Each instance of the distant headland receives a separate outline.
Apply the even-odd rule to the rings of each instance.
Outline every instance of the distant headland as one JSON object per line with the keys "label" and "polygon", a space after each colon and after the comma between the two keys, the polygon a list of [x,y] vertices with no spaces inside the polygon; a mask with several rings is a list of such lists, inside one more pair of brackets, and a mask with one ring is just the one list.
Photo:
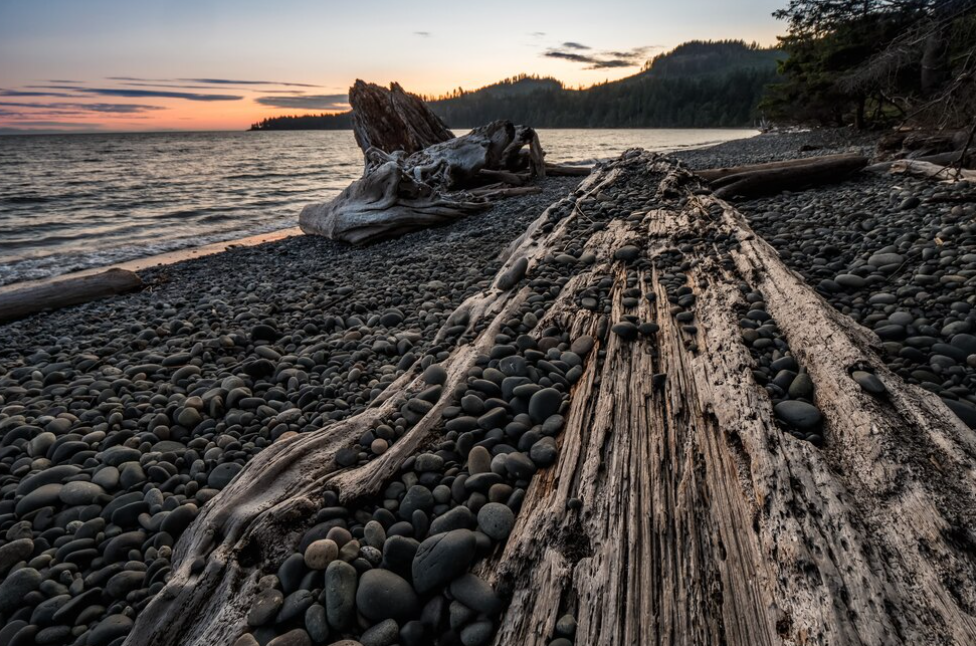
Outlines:
{"label": "distant headland", "polygon": [[[503,118],[544,128],[632,128],[655,127],[686,128],[709,127],[743,127],[755,125],[760,118],[757,108],[766,86],[776,80],[778,60],[786,57],[782,51],[740,41],[691,41],[648,61],[639,73],[626,78],[581,89],[568,88],[554,78],[518,75],[473,91],[458,90],[442,96],[424,97],[433,111],[451,127],[465,127]],[[352,128],[351,112],[335,114],[271,117],[252,125],[251,130],[340,130]]]}

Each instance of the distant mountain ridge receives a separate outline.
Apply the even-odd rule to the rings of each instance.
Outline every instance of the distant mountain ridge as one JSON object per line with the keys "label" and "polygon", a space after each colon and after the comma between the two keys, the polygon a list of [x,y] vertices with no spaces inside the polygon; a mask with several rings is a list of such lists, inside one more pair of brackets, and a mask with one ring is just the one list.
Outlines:
{"label": "distant mountain ridge", "polygon": [[[582,89],[570,89],[554,78],[519,75],[473,91],[458,90],[442,96],[424,97],[434,112],[453,128],[473,127],[499,118],[540,128],[715,127],[740,127],[753,125],[757,117],[756,108],[766,85],[774,81],[781,51],[739,41],[690,41],[652,59],[636,75]],[[253,125],[251,130],[351,129],[351,112],[336,115],[273,117]]]}

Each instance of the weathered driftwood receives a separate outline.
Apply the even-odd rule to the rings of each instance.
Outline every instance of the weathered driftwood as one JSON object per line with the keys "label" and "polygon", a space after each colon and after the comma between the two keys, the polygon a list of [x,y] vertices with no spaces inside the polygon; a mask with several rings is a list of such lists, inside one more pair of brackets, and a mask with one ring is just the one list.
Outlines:
{"label": "weathered driftwood", "polygon": [[391,159],[375,167],[369,174],[354,182],[330,202],[306,206],[299,215],[299,225],[304,232],[356,244],[361,244],[401,234],[419,228],[447,223],[465,215],[482,211],[490,206],[486,203],[474,201],[461,194],[456,197],[439,193],[423,182],[416,180],[396,160]]}
{"label": "weathered driftwood", "polygon": [[748,169],[723,175],[711,182],[715,196],[722,199],[733,198],[748,198],[777,193],[784,190],[796,190],[841,181],[847,178],[867,165],[868,159],[859,155],[841,155],[804,160],[803,164],[783,165],[762,169]]}
{"label": "weathered driftwood", "polygon": [[497,120],[456,138],[418,97],[406,93],[395,83],[388,89],[357,80],[350,93],[357,142],[364,151],[365,169],[363,177],[328,203],[307,206],[300,214],[299,223],[303,231],[357,244],[398,235],[410,230],[440,224],[486,208],[482,202],[524,192],[499,191],[463,192],[502,180],[521,187],[529,178],[545,177],[546,169],[542,147],[534,129]]}
{"label": "weathered driftwood", "polygon": [[402,151],[409,155],[435,144],[453,139],[454,135],[438,116],[433,114],[419,97],[405,92],[399,84],[393,82],[389,89],[357,79],[349,92],[349,99],[353,109],[353,126],[356,142],[364,152],[372,147],[388,153]]}
{"label": "weathered driftwood", "polygon": [[19,319],[41,311],[54,310],[136,290],[142,287],[142,282],[138,275],[133,272],[117,268],[113,268],[96,274],[60,280],[31,287],[0,293],[0,322],[4,322]]}
{"label": "weathered driftwood", "polygon": [[725,184],[721,180],[728,177],[745,173],[800,167],[815,163],[849,158],[853,156],[849,153],[793,159],[784,161],[770,162],[700,170],[695,173],[716,187]]}
{"label": "weathered driftwood", "polygon": [[[629,157],[589,177],[581,191],[607,200],[630,190],[625,173],[643,172],[671,197],[641,217],[613,221],[585,244],[599,260],[566,283],[539,328],[555,323],[575,334],[591,333],[599,340],[573,393],[556,466],[535,476],[505,549],[478,569],[513,594],[494,644],[548,644],[557,617],[569,609],[579,620],[576,645],[721,644],[731,645],[968,644],[976,641],[976,535],[976,437],[933,394],[901,382],[876,355],[879,339],[832,308],[788,268],[732,207],[713,197],[694,196],[698,182],[669,162],[646,154]],[[447,396],[385,454],[361,467],[338,470],[332,457],[422,385],[410,370],[364,413],[324,429],[277,442],[257,455],[201,512],[174,549],[172,579],[140,616],[126,644],[142,646],[228,644],[245,629],[244,618],[263,570],[273,571],[309,526],[323,485],[336,488],[343,502],[377,493],[403,460],[429,441]],[[766,392],[755,383],[737,322],[743,281],[765,294],[766,306],[817,386],[817,404],[826,418],[828,443],[822,450],[778,430]],[[443,363],[449,375],[443,392],[451,393],[530,289],[512,289],[507,272],[526,273],[561,244],[574,221],[588,221],[583,204],[546,233],[547,212],[515,243],[491,288],[465,302],[447,324],[467,319],[469,330],[484,330]],[[634,286],[613,250],[637,240],[652,256],[681,247],[695,293],[698,334],[692,339],[667,312],[667,297],[657,270],[638,270]],[[656,304],[642,299],[636,314],[661,326],[658,334],[634,343],[601,334],[602,317],[575,305],[577,291],[598,276],[614,277],[612,321],[624,314],[622,294],[629,287],[656,294]],[[848,375],[854,365],[870,366],[889,390],[881,400],[861,391]],[[724,235],[738,242],[731,249],[708,242]],[[190,564],[203,556],[207,567],[195,574]],[[668,375],[663,385],[651,381],[655,372]],[[584,502],[579,512],[567,503],[576,497]]]}
{"label": "weathered driftwood", "polygon": [[905,174],[920,177],[952,181],[959,180],[976,180],[976,170],[961,169],[917,160],[899,160],[891,163],[890,172],[897,174]]}
{"label": "weathered driftwood", "polygon": [[[602,366],[590,361],[573,397],[557,465],[533,483],[511,539],[498,559],[481,567],[482,573],[515,589],[495,644],[544,645],[562,611],[572,610],[579,622],[576,644],[966,644],[976,639],[973,524],[976,513],[976,438],[935,396],[900,381],[877,356],[878,339],[833,309],[789,269],[730,206],[711,197],[688,197],[687,207],[651,211],[642,221],[653,255],[696,239],[709,224],[741,241],[738,249],[724,256],[706,248],[685,256],[698,297],[696,350],[667,310],[642,301],[638,316],[661,324],[655,348],[608,339]],[[817,384],[817,401],[827,420],[830,443],[823,451],[784,435],[774,424],[769,400],[749,374],[750,358],[740,339],[735,309],[742,302],[741,281],[764,293],[767,307]],[[887,399],[877,400],[855,386],[848,373],[853,365],[870,365],[890,390]],[[580,333],[594,330],[596,319],[572,309],[551,314]],[[622,269],[607,261],[594,271],[617,276],[613,320],[625,313],[618,296],[628,286]],[[668,303],[656,272],[643,272],[636,287]],[[633,234],[616,223],[598,248],[600,257]],[[664,388],[656,389],[649,377],[656,372],[668,374]],[[581,515],[566,511],[572,498],[584,501]]]}

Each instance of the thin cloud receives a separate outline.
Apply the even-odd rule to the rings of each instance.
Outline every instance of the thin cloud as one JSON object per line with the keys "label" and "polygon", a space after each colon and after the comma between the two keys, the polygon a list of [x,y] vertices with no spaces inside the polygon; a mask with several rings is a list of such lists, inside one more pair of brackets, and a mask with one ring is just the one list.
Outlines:
{"label": "thin cloud", "polygon": [[536,31],[537,32],[532,32],[528,35],[535,37],[541,37],[546,36],[546,32]]}
{"label": "thin cloud", "polygon": [[414,31],[413,34],[422,37],[427,38],[431,36],[431,32],[425,31]]}
{"label": "thin cloud", "polygon": [[542,54],[546,57],[555,58],[580,63],[594,63],[595,59],[591,56],[555,50],[550,50]]}
{"label": "thin cloud", "polygon": [[347,94],[335,94],[333,95],[274,96],[265,96],[256,98],[255,102],[261,105],[278,108],[317,110],[343,110],[349,107]]}
{"label": "thin cloud", "polygon": [[77,94],[73,94],[61,92],[34,91],[32,90],[28,91],[12,90],[0,89],[0,96],[9,97],[77,97]]}
{"label": "thin cloud", "polygon": [[72,103],[66,102],[44,103],[20,102],[0,101],[0,105],[11,107],[32,108],[76,113],[80,114],[88,112],[107,114],[131,114],[166,109],[160,106],[140,104],[94,103]]}
{"label": "thin cloud", "polygon": [[243,96],[233,95],[209,94],[163,91],[114,88],[88,88],[52,85],[50,86],[37,86],[52,89],[70,89],[76,92],[105,96],[136,98],[176,98],[194,101],[233,101],[243,99]]}
{"label": "thin cloud", "polygon": [[584,69],[590,70],[634,67],[640,65],[641,63],[630,60],[618,59],[611,59],[607,60],[601,60]]}
{"label": "thin cloud", "polygon": [[240,85],[263,85],[314,88],[321,86],[304,83],[258,80],[225,79],[219,78],[184,78],[166,79],[125,76],[111,76],[106,79],[116,81],[134,82],[153,87],[180,87],[180,83],[194,83],[206,86]]}
{"label": "thin cloud", "polygon": [[651,46],[644,46],[622,51],[607,51],[582,54],[579,50],[589,50],[589,47],[573,42],[566,42],[559,48],[551,48],[542,53],[544,57],[559,59],[574,63],[585,65],[584,69],[589,70],[636,67],[640,66],[645,62],[649,52],[657,47]]}
{"label": "thin cloud", "polygon": [[316,88],[321,86],[311,84],[290,82],[268,81],[236,80],[228,79],[177,79],[182,81],[218,85],[269,85]]}
{"label": "thin cloud", "polygon": [[[37,120],[39,121],[21,122],[17,126],[26,126],[54,128],[101,128],[101,124],[90,122],[67,122],[59,121]],[[28,129],[27,128],[10,128],[6,130]]]}

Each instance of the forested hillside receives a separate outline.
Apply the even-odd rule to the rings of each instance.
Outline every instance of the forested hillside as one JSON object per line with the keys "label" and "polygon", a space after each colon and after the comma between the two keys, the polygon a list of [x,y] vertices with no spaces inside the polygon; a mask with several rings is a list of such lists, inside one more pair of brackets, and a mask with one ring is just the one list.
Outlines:
{"label": "forested hillside", "polygon": [[[692,41],[654,58],[636,75],[582,90],[566,88],[555,79],[520,75],[475,91],[458,90],[446,96],[426,97],[433,111],[454,128],[472,127],[498,118],[545,128],[696,127],[736,127],[753,125],[757,119],[756,107],[767,85],[775,80],[778,51],[736,41],[707,42]],[[351,127],[350,115],[346,114],[272,118],[255,125],[252,129],[342,129]]]}

